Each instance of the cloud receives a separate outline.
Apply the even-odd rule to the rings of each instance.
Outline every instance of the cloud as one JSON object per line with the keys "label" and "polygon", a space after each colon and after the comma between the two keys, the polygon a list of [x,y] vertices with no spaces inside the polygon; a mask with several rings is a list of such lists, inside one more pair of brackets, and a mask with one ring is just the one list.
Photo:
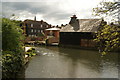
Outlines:
{"label": "cloud", "polygon": [[[40,20],[42,19],[47,21],[48,23],[56,25],[59,24],[59,25],[62,24],[67,24],[70,19],[70,17],[74,14],[75,14],[79,17],[77,18],[85,18],[90,17],[92,13],[91,13],[92,8],[96,6],[101,0],[81,0],[83,1],[79,0],[39,0],[39,2],[35,1],[34,3],[33,0],[28,0],[32,2],[25,1],[27,2],[25,2],[21,0],[21,2],[16,2],[19,0],[12,0],[12,2],[9,1],[11,0],[4,0],[4,2],[2,2],[2,8],[3,16],[9,17],[13,14],[14,14],[20,18],[18,19],[33,19],[36,14],[38,16],[37,19]],[[10,2],[7,2],[8,1]]]}
{"label": "cloud", "polygon": [[48,2],[52,2],[57,1],[59,0],[4,0],[1,2],[46,2],[47,1]]}
{"label": "cloud", "polygon": [[3,2],[2,6],[3,4],[3,16],[9,17],[13,14],[17,15],[15,16],[25,17],[27,18],[31,16],[32,17],[33,17],[37,14],[42,15],[43,18],[47,20],[48,19],[56,21],[57,20],[66,19],[66,17],[71,15],[73,14],[64,11],[58,7],[56,6],[58,5],[57,2],[50,3],[44,2],[38,2],[40,3],[32,2]]}

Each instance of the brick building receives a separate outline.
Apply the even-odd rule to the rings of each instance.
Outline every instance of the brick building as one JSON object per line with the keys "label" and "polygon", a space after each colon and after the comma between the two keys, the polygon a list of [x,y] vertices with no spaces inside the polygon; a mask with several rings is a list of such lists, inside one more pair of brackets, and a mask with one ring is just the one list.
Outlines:
{"label": "brick building", "polygon": [[96,43],[92,40],[95,38],[95,32],[97,32],[99,28],[100,25],[104,23],[105,25],[106,23],[104,20],[100,19],[77,19],[76,15],[73,15],[71,18],[70,22],[68,23],[70,24],[68,24],[60,30],[60,37],[59,44],[62,46],[66,46],[70,45],[71,46],[75,45],[81,47],[95,47]]}
{"label": "brick building", "polygon": [[59,36],[60,28],[58,28],[57,26],[53,28],[50,28],[46,29],[45,34],[47,37],[47,42],[45,42],[49,45],[53,45],[51,44],[57,43],[58,45],[59,41]]}
{"label": "brick building", "polygon": [[51,28],[52,26],[46,22],[42,20],[40,21],[36,21],[36,16],[34,20],[28,20],[28,19],[24,21],[23,20],[22,26],[23,32],[26,36],[27,37],[31,37],[31,38],[35,37],[40,39],[41,40],[45,38],[45,33],[44,35],[45,29]]}

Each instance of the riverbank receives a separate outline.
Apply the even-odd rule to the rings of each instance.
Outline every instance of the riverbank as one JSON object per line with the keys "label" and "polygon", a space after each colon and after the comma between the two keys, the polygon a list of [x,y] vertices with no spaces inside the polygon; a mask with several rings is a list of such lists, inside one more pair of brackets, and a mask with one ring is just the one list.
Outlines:
{"label": "riverbank", "polygon": [[33,56],[37,55],[35,51],[35,47],[33,46],[27,45],[25,48],[25,54],[24,58],[25,56],[25,61],[24,65],[26,65],[30,60]]}
{"label": "riverbank", "polygon": [[29,63],[32,58],[32,57],[37,55],[35,51],[35,47],[31,45],[25,45],[24,50],[24,61],[23,66],[22,66],[20,71],[17,73],[16,78],[18,79],[19,78],[23,78],[25,76],[22,75],[28,66]]}

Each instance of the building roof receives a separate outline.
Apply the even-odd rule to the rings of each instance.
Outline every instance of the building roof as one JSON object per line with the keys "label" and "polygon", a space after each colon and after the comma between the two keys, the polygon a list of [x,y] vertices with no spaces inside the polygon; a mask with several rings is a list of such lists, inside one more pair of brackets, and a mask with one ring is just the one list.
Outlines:
{"label": "building roof", "polygon": [[53,27],[55,28],[49,28],[45,30],[61,30],[59,28]]}
{"label": "building roof", "polygon": [[69,24],[68,23],[65,27],[61,27],[63,28],[59,31],[62,32],[74,32],[76,31],[72,28],[74,27]]}
{"label": "building roof", "polygon": [[[95,32],[99,29],[98,28],[102,21],[102,19],[76,19],[76,21],[72,21],[74,22],[68,24],[59,31],[61,32]],[[76,29],[75,31],[75,27],[78,27],[77,31]],[[76,26],[76,24],[77,24],[77,25]]]}
{"label": "building roof", "polygon": [[31,24],[33,24],[33,28],[40,27],[42,24],[43,26],[43,27],[50,24],[48,24],[48,23],[42,20],[41,21],[29,20],[25,20],[24,23],[27,24],[28,27],[31,27]]}
{"label": "building roof", "polygon": [[79,28],[78,32],[93,32],[97,31],[99,26],[101,23],[102,19],[81,19],[79,20],[80,30]]}

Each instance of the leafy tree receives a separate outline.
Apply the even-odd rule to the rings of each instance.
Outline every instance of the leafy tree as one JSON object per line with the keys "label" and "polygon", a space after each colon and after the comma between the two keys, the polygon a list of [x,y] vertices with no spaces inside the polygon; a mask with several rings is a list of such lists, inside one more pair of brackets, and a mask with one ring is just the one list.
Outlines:
{"label": "leafy tree", "polygon": [[108,52],[112,50],[118,50],[118,49],[120,46],[120,28],[117,28],[119,27],[113,24],[109,25],[100,26],[100,28],[96,35],[96,39],[93,39],[98,43],[99,47],[98,47],[100,51],[101,51],[103,55],[107,53],[105,52]]}
{"label": "leafy tree", "polygon": [[[120,19],[120,2],[106,2],[102,1],[98,7],[94,8],[93,9],[94,15],[104,17],[111,17],[112,15],[112,20],[115,21],[119,21]],[[114,18],[114,19],[113,20],[113,18]]]}
{"label": "leafy tree", "polygon": [[5,19],[5,17],[2,21],[2,40],[3,38],[2,43],[3,46],[2,47],[3,51],[9,50],[13,50],[11,51],[16,50],[22,47],[22,42],[19,40],[23,40],[21,39],[23,38],[21,32],[22,34],[22,29],[21,31],[20,27],[16,26],[18,24],[16,24],[12,21],[8,19]]}
{"label": "leafy tree", "polygon": [[[97,33],[96,32],[96,37],[95,41],[98,42],[100,52],[101,50],[103,55],[107,53],[105,52],[108,52],[112,50],[114,50],[120,48],[120,24],[114,25],[116,24],[111,23],[110,25],[105,24],[107,25],[100,25],[100,27]],[[93,11],[94,11],[96,16],[105,16],[103,15],[110,16],[110,15],[113,16],[115,18],[116,16],[117,18],[119,13],[118,10],[120,9],[119,2],[101,2],[99,7],[94,8]]]}
{"label": "leafy tree", "polygon": [[5,78],[14,78],[16,77],[16,73],[18,73],[21,68],[22,67],[24,62],[23,55],[23,46],[22,39],[23,41],[22,31],[19,26],[17,26],[16,22],[10,20],[5,18],[3,18],[2,21],[2,51],[3,49],[2,58],[2,74],[3,72],[2,77]]}

